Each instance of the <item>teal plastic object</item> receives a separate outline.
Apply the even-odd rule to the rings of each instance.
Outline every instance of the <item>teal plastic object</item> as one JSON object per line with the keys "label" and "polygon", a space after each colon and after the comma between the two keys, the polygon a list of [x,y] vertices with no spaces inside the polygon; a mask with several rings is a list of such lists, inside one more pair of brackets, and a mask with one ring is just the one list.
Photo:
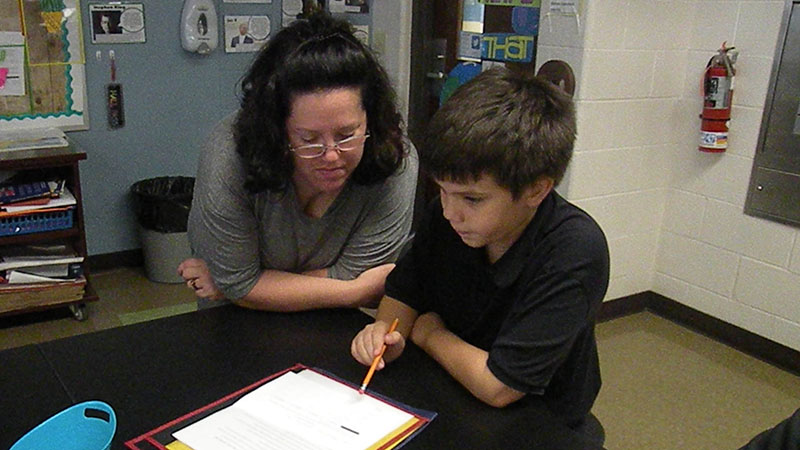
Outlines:
{"label": "teal plastic object", "polygon": [[68,408],[51,417],[27,433],[12,446],[10,450],[108,450],[116,430],[116,417],[113,409],[103,401],[87,401]]}

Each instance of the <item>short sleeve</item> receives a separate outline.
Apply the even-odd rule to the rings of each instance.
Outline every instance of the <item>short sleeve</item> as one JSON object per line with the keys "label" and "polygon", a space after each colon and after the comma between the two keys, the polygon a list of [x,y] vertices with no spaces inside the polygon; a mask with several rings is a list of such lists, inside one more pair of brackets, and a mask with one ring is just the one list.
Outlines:
{"label": "short sleeve", "polygon": [[609,256],[605,236],[593,220],[582,213],[572,215],[537,244],[546,250],[542,256],[547,262],[541,266],[522,273],[516,299],[511,307],[490,350],[488,366],[498,379],[521,392],[536,393],[544,390],[573,389],[577,386],[586,386],[588,382],[579,378],[597,373],[593,367],[597,361],[594,333],[594,322],[608,285]]}
{"label": "short sleeve", "polygon": [[575,339],[588,326],[589,306],[579,282],[567,273],[546,273],[530,282],[528,288],[526,298],[516,307],[511,310],[489,352],[488,367],[497,378],[505,384],[520,391],[530,393],[542,393],[549,384],[554,374],[563,364],[572,350]]}
{"label": "short sleeve", "polygon": [[408,152],[401,166],[396,173],[387,178],[370,197],[365,213],[352,230],[338,258],[328,271],[331,278],[342,279],[353,279],[365,270],[383,264],[395,261],[409,236],[413,219],[414,203],[418,171],[418,156],[412,144],[408,141],[407,146]]}
{"label": "short sleeve", "polygon": [[236,299],[243,297],[254,287],[260,274],[257,227],[252,197],[244,189],[244,169],[236,151],[231,129],[232,116],[217,125],[209,137],[200,157],[188,227],[189,237],[194,255],[204,260],[219,289],[229,298]]}
{"label": "short sleeve", "polygon": [[435,251],[436,244],[430,239],[436,235],[435,226],[437,216],[441,214],[437,199],[425,208],[425,212],[417,230],[414,234],[410,247],[398,261],[395,267],[387,278],[385,289],[386,295],[405,304],[420,313],[431,311],[430,296],[425,287],[428,282],[427,275],[431,274],[427,266],[433,260],[431,252]]}

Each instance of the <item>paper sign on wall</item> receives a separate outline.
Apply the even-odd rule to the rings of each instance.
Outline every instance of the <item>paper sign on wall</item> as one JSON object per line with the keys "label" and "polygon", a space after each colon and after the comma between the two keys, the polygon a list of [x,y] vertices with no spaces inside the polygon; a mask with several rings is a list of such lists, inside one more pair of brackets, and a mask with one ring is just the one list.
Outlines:
{"label": "paper sign on wall", "polygon": [[225,34],[225,50],[227,53],[238,52],[254,52],[259,50],[267,41],[271,31],[271,23],[268,16],[225,16],[224,20]]}
{"label": "paper sign on wall", "polygon": [[24,36],[18,32],[0,32],[0,96],[20,96],[25,95],[24,47]]}
{"label": "paper sign on wall", "polygon": [[508,33],[485,33],[482,35],[481,56],[482,59],[513,62],[531,62],[534,56],[535,44],[534,36],[523,35],[519,35]]}
{"label": "paper sign on wall", "polygon": [[551,0],[549,10],[550,13],[565,14],[572,15],[577,14],[577,5],[576,7],[577,0]]}
{"label": "paper sign on wall", "polygon": [[144,4],[128,4],[110,3],[108,4],[90,4],[89,8],[92,24],[92,43],[99,44],[134,43],[145,43]]}
{"label": "paper sign on wall", "polygon": [[539,8],[541,5],[541,0],[477,0],[481,3],[488,6],[507,6],[534,7]]}

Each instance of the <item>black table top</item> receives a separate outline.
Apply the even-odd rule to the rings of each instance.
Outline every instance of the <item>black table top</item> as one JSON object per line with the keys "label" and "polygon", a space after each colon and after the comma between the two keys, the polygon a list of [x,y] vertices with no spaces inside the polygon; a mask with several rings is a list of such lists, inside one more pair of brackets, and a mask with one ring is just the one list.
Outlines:
{"label": "black table top", "polygon": [[36,346],[28,346],[0,351],[0,412],[0,449],[7,449],[28,431],[52,415],[72,405],[73,401],[62,387],[53,368],[45,358],[40,348]]}
{"label": "black table top", "polygon": [[[231,305],[0,352],[0,410],[8,423],[0,425],[0,448],[7,448],[33,426],[72,404],[89,400],[103,400],[114,408],[118,425],[112,448],[124,449],[124,442],[296,363],[323,369],[357,385],[367,370],[351,358],[349,348],[351,339],[371,318],[357,310],[326,310],[296,313],[268,313],[252,311]],[[578,435],[557,421],[541,402],[534,399],[502,409],[489,407],[475,398],[421,350],[410,343],[402,356],[373,377],[369,389],[411,406],[438,412],[436,419],[404,447],[408,449],[474,448],[479,449],[507,448],[576,449],[589,448]]]}

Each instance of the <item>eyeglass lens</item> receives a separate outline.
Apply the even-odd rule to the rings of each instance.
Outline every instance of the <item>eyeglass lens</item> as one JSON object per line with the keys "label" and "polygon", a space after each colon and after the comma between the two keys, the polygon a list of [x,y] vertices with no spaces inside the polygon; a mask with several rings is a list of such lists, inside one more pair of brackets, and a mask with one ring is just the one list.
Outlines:
{"label": "eyeglass lens", "polygon": [[326,152],[328,148],[333,148],[344,152],[356,149],[363,144],[369,135],[356,136],[352,136],[337,142],[332,145],[320,144],[312,144],[291,148],[298,156],[306,158],[317,157],[322,155]]}

